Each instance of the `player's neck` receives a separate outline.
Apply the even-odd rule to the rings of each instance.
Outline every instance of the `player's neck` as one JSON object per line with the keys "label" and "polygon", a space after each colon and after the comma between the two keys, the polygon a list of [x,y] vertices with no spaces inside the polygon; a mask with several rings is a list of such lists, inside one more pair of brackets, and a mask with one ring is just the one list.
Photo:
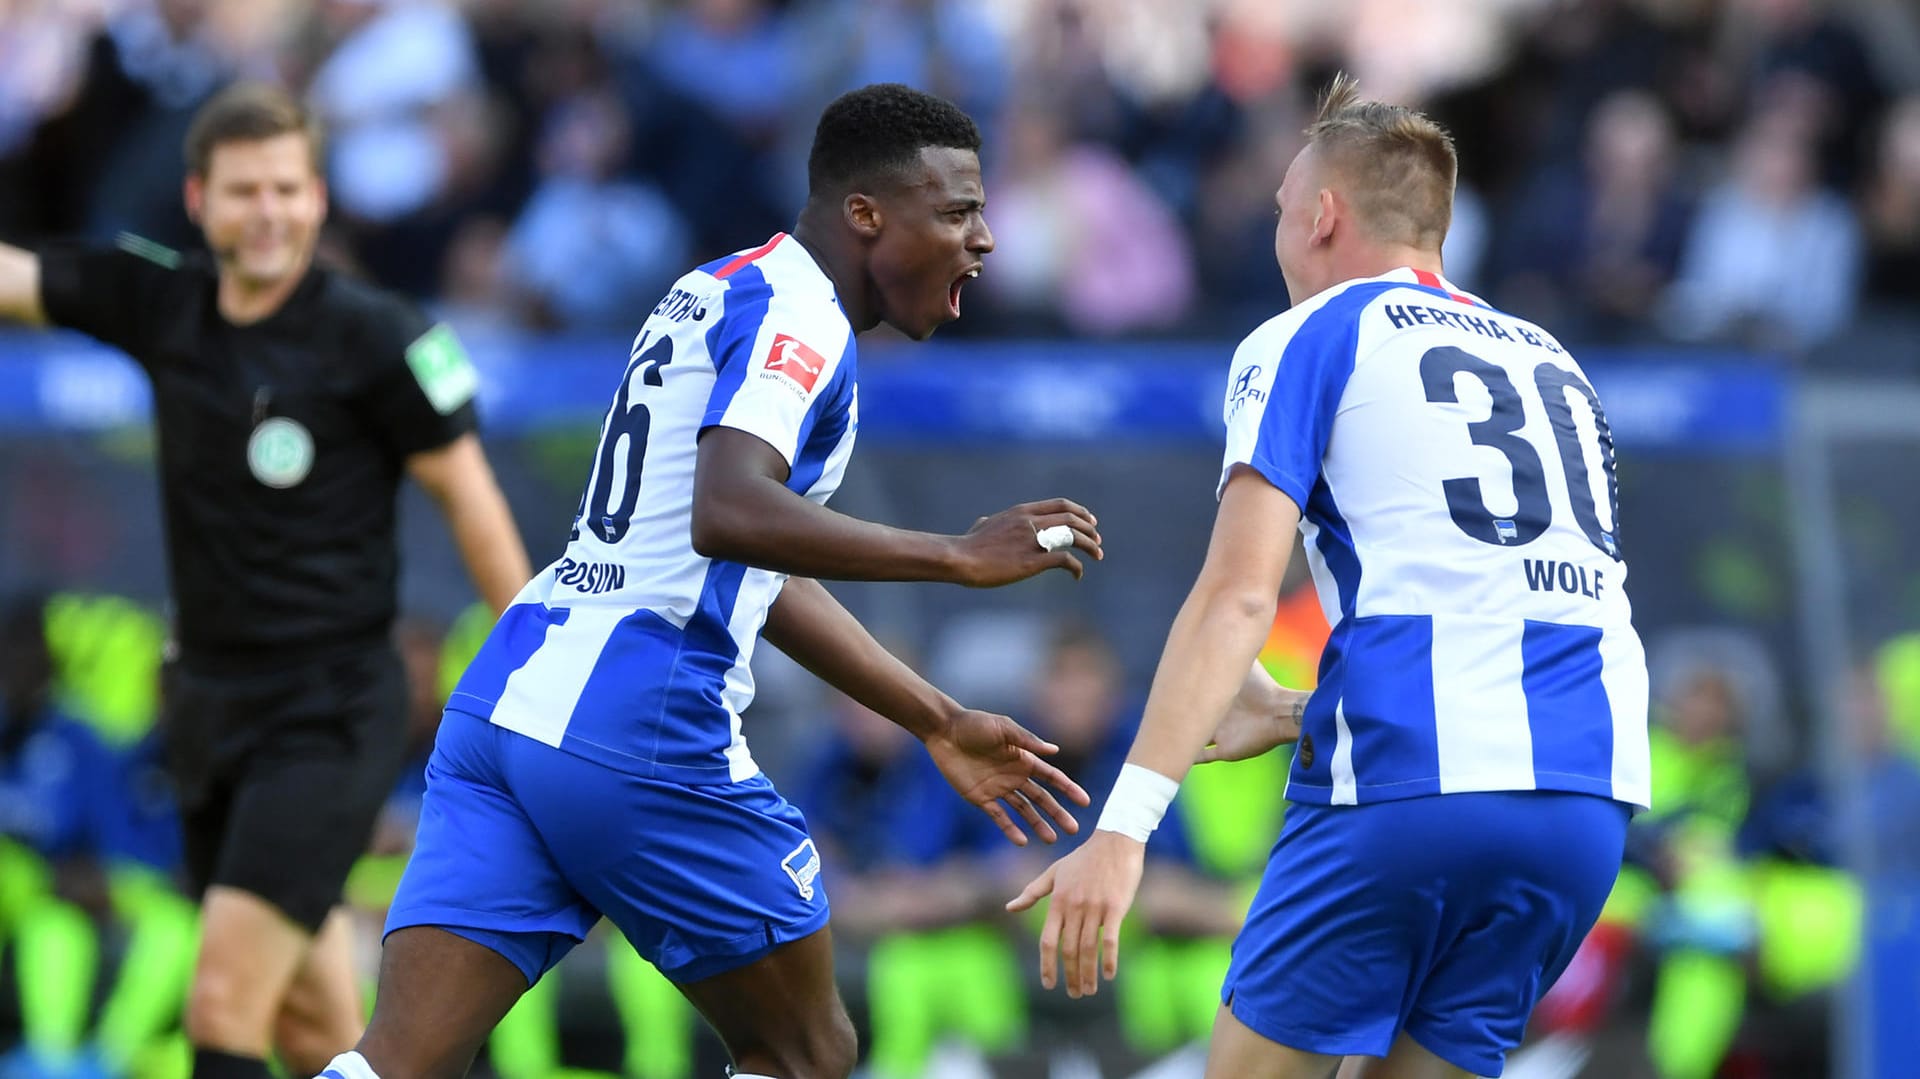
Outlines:
{"label": "player's neck", "polygon": [[1341,268],[1340,281],[1377,277],[1401,268],[1408,268],[1444,276],[1441,252],[1403,245],[1384,245],[1361,252]]}
{"label": "player's neck", "polygon": [[859,268],[858,255],[844,243],[836,242],[833,231],[816,224],[812,216],[814,209],[810,206],[803,210],[790,235],[805,249],[833,284],[842,309],[855,333],[863,332],[877,325],[879,318]]}
{"label": "player's neck", "polygon": [[312,267],[310,259],[301,264],[295,271],[267,283],[251,283],[238,274],[223,268],[219,275],[217,299],[219,312],[224,320],[233,325],[249,325],[263,320],[280,311]]}

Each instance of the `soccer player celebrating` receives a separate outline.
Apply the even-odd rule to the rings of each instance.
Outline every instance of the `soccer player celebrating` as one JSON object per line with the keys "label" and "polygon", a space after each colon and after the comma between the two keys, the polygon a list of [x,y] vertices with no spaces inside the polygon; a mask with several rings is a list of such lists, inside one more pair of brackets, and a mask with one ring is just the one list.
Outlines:
{"label": "soccer player celebrating", "polygon": [[1055,568],[1083,572],[1073,549],[1101,557],[1094,517],[1068,500],[1015,506],[954,537],[898,530],[840,515],[823,506],[841,480],[857,427],[855,335],[883,321],[916,340],[959,315],[961,290],[990,250],[974,123],[949,103],[899,85],[875,85],[841,96],[821,115],[809,161],[810,197],[792,233],[683,275],[642,326],[619,381],[564,555],[521,590],[452,694],[431,762],[416,849],[389,913],[375,1012],[359,1048],[329,1065],[331,1079],[425,1079],[463,1074],[494,1024],[604,915],[685,994],[724,1040],[740,1076],[839,1079],[855,1065],[854,1031],[835,990],[820,862],[801,816],[757,769],[740,732],[754,688],[749,662],[761,636],[847,695],[918,735],[948,781],[1018,843],[1026,842],[1009,809],[1045,840],[1078,828],[1045,784],[1084,806],[1087,795],[1040,756],[1055,749],[1005,717],[961,708],[880,647],[817,579],[918,580],[1001,586]]}
{"label": "soccer player celebrating", "polygon": [[[1231,958],[1206,1073],[1216,1079],[1326,1079],[1350,1056],[1386,1058],[1349,1071],[1398,1079],[1499,1074],[1537,998],[1563,970],[1607,897],[1621,860],[1629,814],[1648,802],[1647,673],[1622,586],[1611,437],[1597,398],[1575,360],[1546,332],[1457,291],[1440,274],[1457,165],[1450,137],[1416,111],[1358,99],[1352,80],[1336,78],[1277,194],[1276,252],[1294,307],[1251,333],[1236,352],[1224,407],[1228,438],[1213,538],[1195,586],[1171,628],[1136,741],[1092,837],[1030,884],[1009,906],[1019,911],[1052,893],[1040,944],[1042,982],[1083,996],[1117,973],[1119,928],[1141,878],[1144,846],[1192,761],[1245,758],[1297,738],[1285,826]],[[1289,696],[1252,663],[1270,624],[1297,525],[1332,629],[1318,687],[1296,721]]]}
{"label": "soccer player celebrating", "polygon": [[411,475],[440,505],[482,598],[501,610],[530,575],[526,554],[476,435],[475,373],[454,335],[399,298],[314,265],[313,254],[326,209],[320,137],[299,104],[279,88],[243,83],[212,98],[198,113],[186,138],[185,204],[213,256],[181,255],[135,238],[107,248],[58,246],[37,254],[0,244],[0,317],[69,327],[126,351],[152,380],[173,615],[173,655],[164,676],[168,765],[180,799],[188,871],[204,898],[201,941],[184,1026],[195,1047],[194,1079],[266,1079],[269,1052],[300,1073],[316,1068],[356,1040],[364,1024],[341,889],[404,762],[407,696],[401,661],[389,637],[397,600],[396,497],[402,475]]}

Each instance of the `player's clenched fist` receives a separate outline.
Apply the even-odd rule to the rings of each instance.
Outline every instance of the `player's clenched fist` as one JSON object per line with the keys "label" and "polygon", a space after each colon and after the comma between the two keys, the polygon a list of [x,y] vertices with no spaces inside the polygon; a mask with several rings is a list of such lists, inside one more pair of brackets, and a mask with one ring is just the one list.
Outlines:
{"label": "player's clenched fist", "polygon": [[[1084,551],[1097,561],[1104,557],[1094,515],[1084,507],[1064,498],[1018,505],[977,521],[970,531],[954,540],[957,568],[955,580],[970,587],[995,587],[1020,581],[1052,568],[1064,568],[1079,580],[1085,568],[1073,549]],[[1071,545],[1055,547],[1046,542],[1060,533],[1047,534],[1047,530],[1065,528],[1071,533]]]}

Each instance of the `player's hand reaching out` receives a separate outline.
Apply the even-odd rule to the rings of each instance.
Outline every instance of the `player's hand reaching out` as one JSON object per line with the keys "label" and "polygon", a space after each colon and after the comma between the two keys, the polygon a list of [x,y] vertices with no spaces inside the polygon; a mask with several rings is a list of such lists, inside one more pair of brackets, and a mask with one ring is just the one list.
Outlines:
{"label": "player's hand reaching out", "polygon": [[1310,692],[1281,687],[1256,663],[1212,735],[1209,742],[1196,757],[1196,763],[1242,760],[1261,755],[1281,745],[1296,742],[1300,738],[1302,717]]}
{"label": "player's hand reaching out", "polygon": [[[1096,519],[1089,510],[1069,500],[1063,498],[1018,505],[988,517],[980,518],[968,533],[954,539],[959,565],[956,581],[971,587],[996,587],[1027,579],[1051,568],[1064,568],[1078,580],[1084,573],[1083,562],[1072,553],[1076,547],[1098,561],[1103,557]],[[1038,542],[1041,531],[1060,525],[1072,529],[1072,546],[1049,551]]]}
{"label": "player's hand reaching out", "polygon": [[1051,844],[1059,837],[1054,825],[1071,834],[1080,830],[1077,822],[1048,789],[1049,785],[1078,806],[1089,805],[1090,797],[1077,783],[1041,758],[1058,752],[1058,747],[1039,738],[1006,716],[967,709],[955,714],[943,729],[925,739],[926,749],[948,782],[964,798],[984,811],[1015,845],[1025,846],[1028,838],[1006,811],[1010,805],[1042,840]]}
{"label": "player's hand reaching out", "polygon": [[1079,848],[1051,865],[1005,907],[1012,913],[1027,910],[1045,896],[1052,895],[1039,943],[1041,985],[1050,990],[1058,984],[1060,962],[1064,961],[1066,990],[1072,999],[1096,993],[1102,972],[1109,982],[1118,976],[1120,927],[1134,899],[1143,874],[1145,844],[1116,832],[1097,830]]}

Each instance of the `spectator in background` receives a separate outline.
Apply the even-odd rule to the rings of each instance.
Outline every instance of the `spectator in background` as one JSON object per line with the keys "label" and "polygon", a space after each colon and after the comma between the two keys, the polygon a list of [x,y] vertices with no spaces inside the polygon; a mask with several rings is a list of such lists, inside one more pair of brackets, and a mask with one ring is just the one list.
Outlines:
{"label": "spectator in background", "polygon": [[39,0],[10,6],[7,20],[0,21],[0,155],[15,155],[26,146],[39,124],[63,107],[86,72],[87,42],[94,28],[95,14],[55,0]]}
{"label": "spectator in background", "polygon": [[[192,980],[199,929],[197,903],[186,895],[182,833],[172,781],[164,766],[165,732],[159,724],[117,755],[116,806],[109,849],[108,880],[113,916],[126,934],[118,965],[94,1033],[95,1056],[111,1073],[138,1075],[145,1079],[186,1079],[191,1070],[192,1052],[178,1023]],[[157,668],[144,667],[144,674],[157,678]]]}
{"label": "spectator in background", "polygon": [[1857,170],[1887,96],[1874,59],[1854,21],[1856,14],[1833,0],[1743,0],[1730,6],[1725,27],[1734,54],[1728,58],[1736,72],[1746,75],[1747,98],[1762,111],[1788,110],[1801,114],[1821,183],[1845,189],[1856,187]]}
{"label": "spectator in background", "polygon": [[998,308],[1029,326],[1042,326],[1056,316],[1070,333],[1102,337],[1169,328],[1185,316],[1194,299],[1194,272],[1187,238],[1171,211],[1113,151],[1097,144],[1072,142],[1054,110],[1029,104],[1005,119],[1007,148],[1000,171],[990,184],[998,244],[993,264],[981,280]]}
{"label": "spectator in background", "polygon": [[92,239],[108,239],[122,231],[143,231],[151,222],[168,225],[159,239],[171,243],[187,237],[177,192],[169,181],[181,165],[180,148],[195,108],[224,83],[238,77],[270,77],[275,73],[267,40],[226,35],[215,18],[217,5],[213,0],[146,0],[128,5],[109,21],[95,44],[81,114],[94,113],[121,132],[115,143],[97,144],[98,182],[91,194],[85,233]]}
{"label": "spectator in background", "polygon": [[1776,114],[1759,116],[1737,140],[1728,177],[1707,194],[1686,242],[1679,277],[1665,299],[1665,322],[1682,339],[1723,341],[1768,351],[1798,354],[1830,337],[1845,325],[1857,302],[1861,256],[1859,231],[1852,210],[1841,198],[1819,185],[1813,151],[1799,125]]}
{"label": "spectator in background", "polygon": [[497,217],[480,216],[464,219],[452,237],[442,261],[440,281],[432,311],[435,318],[448,323],[462,339],[479,339],[525,329],[528,320],[521,308],[523,299],[513,286],[506,263],[507,226]]}
{"label": "spectator in background", "polygon": [[1734,1038],[1745,1006],[1746,977],[1742,964],[1754,945],[1756,931],[1750,898],[1734,848],[1735,835],[1747,812],[1751,796],[1743,739],[1745,715],[1736,674],[1700,660],[1664,679],[1655,707],[1660,721],[1650,732],[1654,809],[1634,821],[1623,878],[1644,870],[1662,897],[1651,905],[1645,932],[1660,956],[1648,1036],[1649,1053],[1662,1079],[1712,1079]]}
{"label": "spectator in background", "polygon": [[[1001,881],[986,865],[1001,854],[997,828],[952,793],[910,734],[836,692],[829,703],[831,727],[805,778],[803,796],[834,900],[838,941],[863,949],[867,958],[867,996],[872,1032],[869,1057],[872,1079],[908,1079],[925,1074],[936,1053],[966,1054],[973,1069],[985,1073],[985,1055],[1011,1049],[1024,1035],[1028,1015],[1019,960],[999,925]],[[967,1049],[944,1045],[957,1038]]]}
{"label": "spectator in background", "polygon": [[1288,305],[1288,294],[1273,253],[1276,177],[1282,176],[1302,145],[1305,120],[1289,101],[1249,113],[1240,139],[1204,176],[1195,214],[1194,246],[1201,293],[1213,304],[1222,333],[1252,329]]}
{"label": "spectator in background", "polygon": [[[799,65],[806,50],[791,32],[788,19],[766,0],[692,0],[669,11],[660,22],[647,58],[667,86],[702,106],[758,144],[776,136],[799,85]],[[716,73],[729,73],[730,77],[715,77]]]}
{"label": "spectator in background", "polygon": [[900,82],[940,94],[976,115],[998,115],[1005,99],[1010,61],[1007,38],[1001,34],[987,6],[968,0],[827,0],[813,5],[797,5],[793,12],[795,36],[811,45],[792,60],[807,69],[804,77],[814,85],[838,88],[881,82]]}
{"label": "spectator in background", "polygon": [[1687,233],[1689,208],[1676,180],[1674,127],[1660,103],[1644,91],[1624,90],[1607,97],[1593,113],[1582,163],[1548,165],[1530,184],[1508,226],[1499,292],[1502,305],[1536,320],[1567,326],[1565,333],[1585,339],[1617,340],[1641,331],[1647,317],[1676,272]]}
{"label": "spectator in background", "polygon": [[442,123],[448,110],[480,90],[479,69],[471,32],[459,12],[443,0],[317,0],[315,33],[324,54],[311,74],[310,103],[326,125],[330,139],[330,196],[338,214],[368,226],[389,223],[427,208],[450,182],[452,149]]}
{"label": "spectator in background", "polygon": [[631,126],[624,105],[617,96],[602,91],[564,101],[553,110],[540,137],[539,164],[542,180],[507,238],[506,274],[531,299],[536,323],[576,330],[627,332],[649,303],[664,292],[688,258],[689,232],[669,201],[654,186],[617,175],[627,156]]}
{"label": "spectator in background", "polygon": [[1920,95],[1906,97],[1890,111],[1881,130],[1874,170],[1867,184],[1863,206],[1867,236],[1867,258],[1864,289],[1868,302],[1920,308]]}
{"label": "spectator in background", "polygon": [[5,152],[8,99],[17,101],[47,121],[39,131],[16,129],[25,144],[16,199],[0,198],[22,208],[32,229],[110,238],[121,230],[134,230],[165,243],[182,244],[196,237],[180,208],[174,176],[180,164],[179,147],[194,108],[224,82],[240,75],[271,76],[273,21],[246,15],[274,5],[242,5],[205,0],[135,0],[122,4],[69,4],[65,21],[24,18],[18,30],[0,32],[0,42],[14,39],[34,52],[0,64],[10,72],[0,90],[0,152]]}
{"label": "spectator in background", "polygon": [[44,630],[44,607],[38,596],[12,600],[0,614],[0,947],[11,953],[20,1003],[24,1044],[8,1059],[0,1059],[0,1072],[19,1070],[32,1075],[80,1079],[102,1074],[83,1052],[100,946],[95,924],[109,909],[103,868],[111,837],[117,774],[110,754],[85,724],[60,712],[53,704],[54,665]]}
{"label": "spectator in background", "polygon": [[[1130,957],[1141,977],[1115,983],[1122,1032],[1134,1051],[1156,1055],[1206,1037],[1219,1003],[1219,991],[1230,957],[1227,938],[1242,924],[1248,896],[1204,870],[1245,870],[1245,861],[1223,848],[1246,845],[1249,821],[1272,821],[1281,784],[1269,783],[1263,796],[1251,798],[1223,820],[1218,811],[1225,786],[1172,806],[1146,847],[1154,872],[1144,879],[1126,932]],[[1138,724],[1138,705],[1129,699],[1119,661],[1105,637],[1089,626],[1070,624],[1057,628],[1031,693],[1030,717],[1035,730],[1061,747],[1056,759],[1090,790],[1110,790],[1124,763]],[[1094,830],[1085,827],[1077,836],[1061,836],[1056,848],[1006,860],[1008,873],[998,887],[1025,881],[1051,858],[1079,846]],[[1230,781],[1229,772],[1277,779],[1268,766],[1209,765],[1209,779]],[[1263,866],[1269,843],[1252,843],[1254,865]],[[1097,821],[1104,807],[1097,796],[1082,818]],[[1033,916],[1028,922],[1037,933],[1041,919]],[[1189,811],[1198,809],[1204,819],[1190,819]]]}
{"label": "spectator in background", "polygon": [[112,926],[118,961],[94,1027],[92,1060],[112,1074],[152,1079],[187,1079],[193,1054],[178,1023],[191,981],[198,930],[198,905],[185,894],[183,840],[172,782],[164,766],[165,731],[159,719],[160,666],[166,624],[155,612],[123,596],[57,593],[46,603],[45,638],[56,671],[55,692],[63,707],[99,734],[115,763],[112,783],[98,795],[106,802],[104,857]]}

